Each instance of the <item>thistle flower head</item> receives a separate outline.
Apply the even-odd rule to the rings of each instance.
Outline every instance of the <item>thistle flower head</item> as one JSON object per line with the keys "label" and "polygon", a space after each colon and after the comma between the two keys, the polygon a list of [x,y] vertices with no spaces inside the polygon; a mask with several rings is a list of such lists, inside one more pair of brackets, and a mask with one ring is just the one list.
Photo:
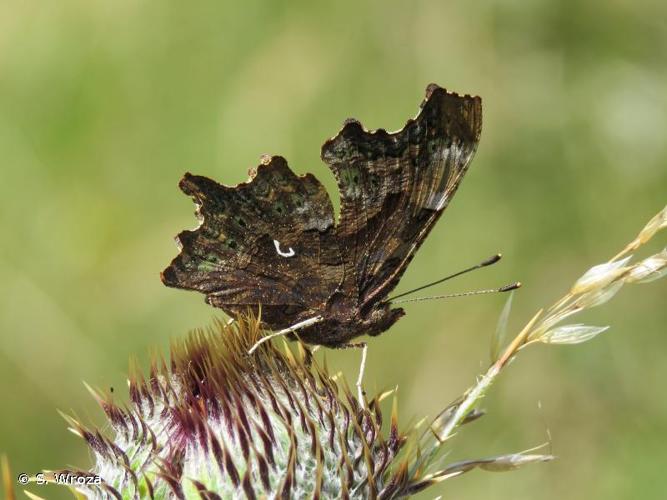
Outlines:
{"label": "thistle flower head", "polygon": [[380,396],[370,400],[367,409],[362,408],[346,387],[341,387],[312,358],[309,352],[302,348],[295,355],[289,348],[282,351],[267,342],[250,357],[246,352],[263,333],[256,318],[244,318],[232,325],[216,322],[213,328],[193,332],[185,340],[172,344],[170,363],[154,361],[147,379],[136,369],[129,382],[131,402],[126,407],[115,404],[110,397],[94,392],[108,419],[112,430],[111,438],[67,416],[73,431],[85,439],[95,456],[94,473],[102,477],[102,485],[90,485],[78,490],[95,498],[251,498],[264,497],[297,498],[390,498],[403,497],[465,470],[456,463],[457,471],[428,471],[430,461],[416,453],[400,453],[408,437],[399,431],[395,411],[387,426],[380,409]]}

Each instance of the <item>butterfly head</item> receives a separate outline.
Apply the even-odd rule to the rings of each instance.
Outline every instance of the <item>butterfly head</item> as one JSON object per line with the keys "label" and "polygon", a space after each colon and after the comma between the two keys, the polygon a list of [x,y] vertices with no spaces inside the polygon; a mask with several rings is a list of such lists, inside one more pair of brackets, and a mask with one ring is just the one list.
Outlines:
{"label": "butterfly head", "polygon": [[367,316],[367,333],[372,336],[378,335],[387,330],[405,314],[404,308],[391,308],[391,304],[387,302],[382,302],[373,306],[370,312]]}

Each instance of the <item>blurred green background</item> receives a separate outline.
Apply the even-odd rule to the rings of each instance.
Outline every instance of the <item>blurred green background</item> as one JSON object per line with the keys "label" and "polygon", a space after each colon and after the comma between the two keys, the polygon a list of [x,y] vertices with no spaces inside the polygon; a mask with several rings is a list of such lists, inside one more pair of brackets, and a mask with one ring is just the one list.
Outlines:
{"label": "blurred green background", "polygon": [[[403,291],[502,251],[504,263],[437,288],[441,293],[523,281],[525,286],[515,297],[511,326],[517,330],[538,308],[555,301],[584,270],[618,252],[667,201],[667,4],[662,1],[518,1],[224,2],[90,1],[26,2],[12,0],[0,3],[0,335],[0,450],[8,453],[14,472],[91,465],[85,444],[68,432],[56,409],[74,412],[85,421],[102,423],[101,413],[81,383],[108,388],[124,399],[128,358],[136,354],[144,363],[152,348],[166,353],[169,340],[210,321],[218,312],[205,305],[201,295],[164,288],[157,275],[177,252],[172,239],[179,230],[195,226],[192,202],[176,188],[182,173],[189,170],[231,184],[244,180],[262,153],[283,154],[298,173],[314,172],[333,194],[334,179],[319,159],[319,147],[351,115],[373,128],[399,129],[415,112],[428,82],[484,98],[484,128],[479,152],[456,198],[414,261],[398,289]],[[580,318],[590,324],[613,325],[610,331],[582,347],[540,347],[519,356],[484,403],[490,414],[453,440],[451,459],[518,451],[546,441],[549,430],[559,461],[505,474],[474,472],[430,490],[422,498],[510,498],[515,499],[662,498],[667,488],[667,399],[663,388],[667,375],[667,281],[623,289],[612,302]],[[415,304],[391,331],[371,341],[366,381],[370,390],[398,386],[402,421],[434,413],[463,391],[488,362],[489,342],[505,295]],[[359,360],[358,352],[327,352],[328,364],[354,378]],[[48,498],[67,498],[63,491],[34,486],[32,491]],[[663,235],[646,253],[665,245]]]}

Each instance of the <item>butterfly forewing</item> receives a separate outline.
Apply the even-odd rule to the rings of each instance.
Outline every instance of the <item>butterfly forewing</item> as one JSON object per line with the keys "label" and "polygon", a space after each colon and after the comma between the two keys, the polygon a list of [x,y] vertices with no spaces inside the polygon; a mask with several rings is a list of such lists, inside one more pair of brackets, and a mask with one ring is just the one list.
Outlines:
{"label": "butterfly forewing", "polygon": [[163,282],[170,286],[200,291],[207,294],[207,302],[234,314],[262,304],[265,321],[273,318],[274,323],[287,326],[301,314],[308,313],[314,304],[323,304],[341,281],[342,271],[340,253],[334,240],[332,204],[324,188],[312,175],[296,176],[282,157],[272,157],[263,163],[249,182],[235,187],[223,186],[205,177],[186,174],[180,185],[182,190],[193,198],[198,207],[197,214],[201,222],[197,229],[183,232],[177,237],[182,251],[162,274]]}
{"label": "butterfly forewing", "polygon": [[481,101],[478,97],[460,96],[431,85],[418,116],[395,134],[382,130],[367,132],[358,121],[348,121],[339,134],[325,143],[322,149],[322,157],[336,176],[341,199],[341,214],[336,230],[346,262],[354,271],[354,280],[346,280],[347,285],[357,287],[360,305],[368,306],[384,298],[397,284],[413,256],[453,196],[475,151],[481,131]]}

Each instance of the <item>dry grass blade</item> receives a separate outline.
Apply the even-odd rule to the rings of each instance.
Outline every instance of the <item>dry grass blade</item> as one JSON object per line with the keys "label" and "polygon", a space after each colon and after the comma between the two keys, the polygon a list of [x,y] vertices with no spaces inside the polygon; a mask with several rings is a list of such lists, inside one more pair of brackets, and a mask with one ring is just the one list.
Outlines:
{"label": "dry grass blade", "polygon": [[13,485],[14,481],[8,459],[6,455],[2,455],[0,459],[0,466],[2,473],[2,480],[4,495],[7,500],[15,500],[16,498]]}
{"label": "dry grass blade", "polygon": [[492,338],[491,347],[491,361],[494,362],[498,360],[503,346],[507,337],[508,324],[511,311],[514,292],[511,292],[507,300],[499,317],[496,329]]}

